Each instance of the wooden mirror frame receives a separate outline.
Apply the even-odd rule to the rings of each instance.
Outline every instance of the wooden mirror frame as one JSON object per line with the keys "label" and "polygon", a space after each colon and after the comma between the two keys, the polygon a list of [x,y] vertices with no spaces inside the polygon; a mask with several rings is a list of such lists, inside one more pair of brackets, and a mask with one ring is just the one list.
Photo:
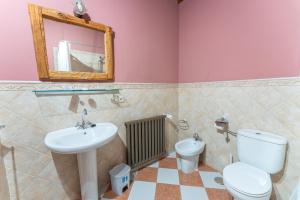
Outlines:
{"label": "wooden mirror frame", "polygon": [[[34,4],[30,4],[28,5],[34,43],[37,66],[38,71],[39,79],[43,81],[106,81],[114,79],[113,63],[112,28],[108,26],[98,23],[91,21],[87,21],[83,19],[75,17],[71,15],[65,14],[59,11],[42,7]],[[102,73],[92,72],[70,72],[50,71],[49,69],[47,52],[46,45],[44,25],[43,18],[44,18],[64,23],[71,24],[99,31],[104,32],[105,42],[105,56],[106,72]]]}

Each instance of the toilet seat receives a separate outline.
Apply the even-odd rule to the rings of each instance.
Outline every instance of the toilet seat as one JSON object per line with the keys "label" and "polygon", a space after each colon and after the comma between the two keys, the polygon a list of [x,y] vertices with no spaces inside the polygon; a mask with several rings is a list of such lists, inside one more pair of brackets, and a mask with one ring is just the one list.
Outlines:
{"label": "toilet seat", "polygon": [[272,184],[271,180],[270,175],[262,170],[259,169],[245,163],[239,162],[229,165],[223,169],[223,173],[224,183],[229,187],[235,191],[249,197],[259,198],[262,197],[267,196],[271,193],[272,189]]}

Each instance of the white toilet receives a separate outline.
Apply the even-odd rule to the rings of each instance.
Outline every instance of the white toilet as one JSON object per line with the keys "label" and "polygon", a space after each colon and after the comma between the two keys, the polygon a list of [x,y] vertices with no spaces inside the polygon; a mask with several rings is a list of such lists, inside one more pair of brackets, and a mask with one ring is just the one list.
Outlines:
{"label": "white toilet", "polygon": [[226,166],[223,171],[223,177],[225,186],[231,195],[237,200],[269,200],[272,192],[272,184],[270,174],[275,174],[282,170],[284,165],[287,141],[284,137],[257,130],[247,129],[238,130],[237,139],[237,147],[238,157],[240,161]]}
{"label": "white toilet", "polygon": [[193,138],[187,138],[189,139],[182,140],[176,143],[175,146],[176,151],[180,156],[181,170],[185,173],[190,173],[194,171],[198,166],[199,159],[199,155],[203,152],[205,145],[204,141],[196,140]]}

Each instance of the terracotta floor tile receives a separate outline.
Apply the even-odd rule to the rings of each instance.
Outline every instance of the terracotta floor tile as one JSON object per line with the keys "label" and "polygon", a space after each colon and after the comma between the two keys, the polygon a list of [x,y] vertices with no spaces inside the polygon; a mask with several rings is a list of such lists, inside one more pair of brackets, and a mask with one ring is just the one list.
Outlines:
{"label": "terracotta floor tile", "polygon": [[218,189],[206,189],[207,195],[208,193],[209,200],[232,200],[232,198],[226,190]]}
{"label": "terracotta floor tile", "polygon": [[200,164],[198,169],[201,171],[216,172],[217,172],[217,170],[205,164],[201,163]]}
{"label": "terracotta floor tile", "polygon": [[189,174],[187,174],[183,172],[180,169],[179,174],[180,185],[191,186],[203,186],[203,184],[200,176],[198,171],[195,171]]}
{"label": "terracotta floor tile", "polygon": [[177,159],[175,158],[165,158],[159,161],[159,167],[162,168],[166,168],[177,169]]}
{"label": "terracotta floor tile", "polygon": [[114,199],[118,197],[111,189],[110,191],[106,192],[103,197],[109,199]]}
{"label": "terracotta floor tile", "polygon": [[115,200],[128,200],[131,189],[131,185],[123,194],[115,198]]}
{"label": "terracotta floor tile", "polygon": [[158,169],[157,168],[153,168],[149,167],[148,168],[144,168],[137,172],[137,174],[135,178],[136,181],[141,181],[156,182],[157,180]]}
{"label": "terracotta floor tile", "polygon": [[105,193],[103,197],[107,199],[118,200],[127,200],[129,196],[132,185],[132,183],[129,187],[123,194],[119,196],[112,191],[111,189],[107,192]]}
{"label": "terracotta floor tile", "polygon": [[156,185],[156,189],[155,200],[181,200],[180,188],[181,187],[177,185],[161,184],[160,183]]}

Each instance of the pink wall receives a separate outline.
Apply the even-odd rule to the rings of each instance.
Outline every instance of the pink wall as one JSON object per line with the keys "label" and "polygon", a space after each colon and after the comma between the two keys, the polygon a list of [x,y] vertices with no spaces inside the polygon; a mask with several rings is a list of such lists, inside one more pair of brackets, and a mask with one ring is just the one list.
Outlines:
{"label": "pink wall", "polygon": [[[176,0],[85,0],[90,14],[93,20],[99,22],[112,26],[115,33],[114,47],[115,49],[115,80],[119,82],[177,82],[178,74],[178,16]],[[0,5],[4,8],[0,14],[1,19],[6,19],[5,25],[1,27],[0,36],[0,43],[2,47],[0,58],[0,80],[38,80],[36,69],[36,65],[30,23],[27,8],[29,1],[23,0],[2,1]],[[57,9],[68,13],[72,13],[72,9],[71,0],[66,1],[58,0],[33,0],[29,3],[35,3],[43,6]]]}
{"label": "pink wall", "polygon": [[180,5],[179,16],[179,82],[190,82],[262,78],[279,77],[299,76],[300,70],[300,0],[248,0],[244,1],[238,0],[186,0]]}
{"label": "pink wall", "polygon": [[[261,78],[299,76],[300,68],[300,2],[296,0],[249,0],[245,1],[233,0],[185,0],[179,7],[179,28],[178,24],[178,7],[175,0],[85,0],[93,20],[112,26],[115,33],[115,76],[117,82],[178,82],[189,82]],[[0,14],[1,19],[8,19],[6,25],[1,27],[0,36],[0,43],[2,47],[0,58],[0,80],[38,80],[30,25],[26,0],[11,0],[2,2],[3,10]],[[72,13],[71,1],[51,0],[32,0],[31,2],[47,7],[54,8],[68,13]]]}

